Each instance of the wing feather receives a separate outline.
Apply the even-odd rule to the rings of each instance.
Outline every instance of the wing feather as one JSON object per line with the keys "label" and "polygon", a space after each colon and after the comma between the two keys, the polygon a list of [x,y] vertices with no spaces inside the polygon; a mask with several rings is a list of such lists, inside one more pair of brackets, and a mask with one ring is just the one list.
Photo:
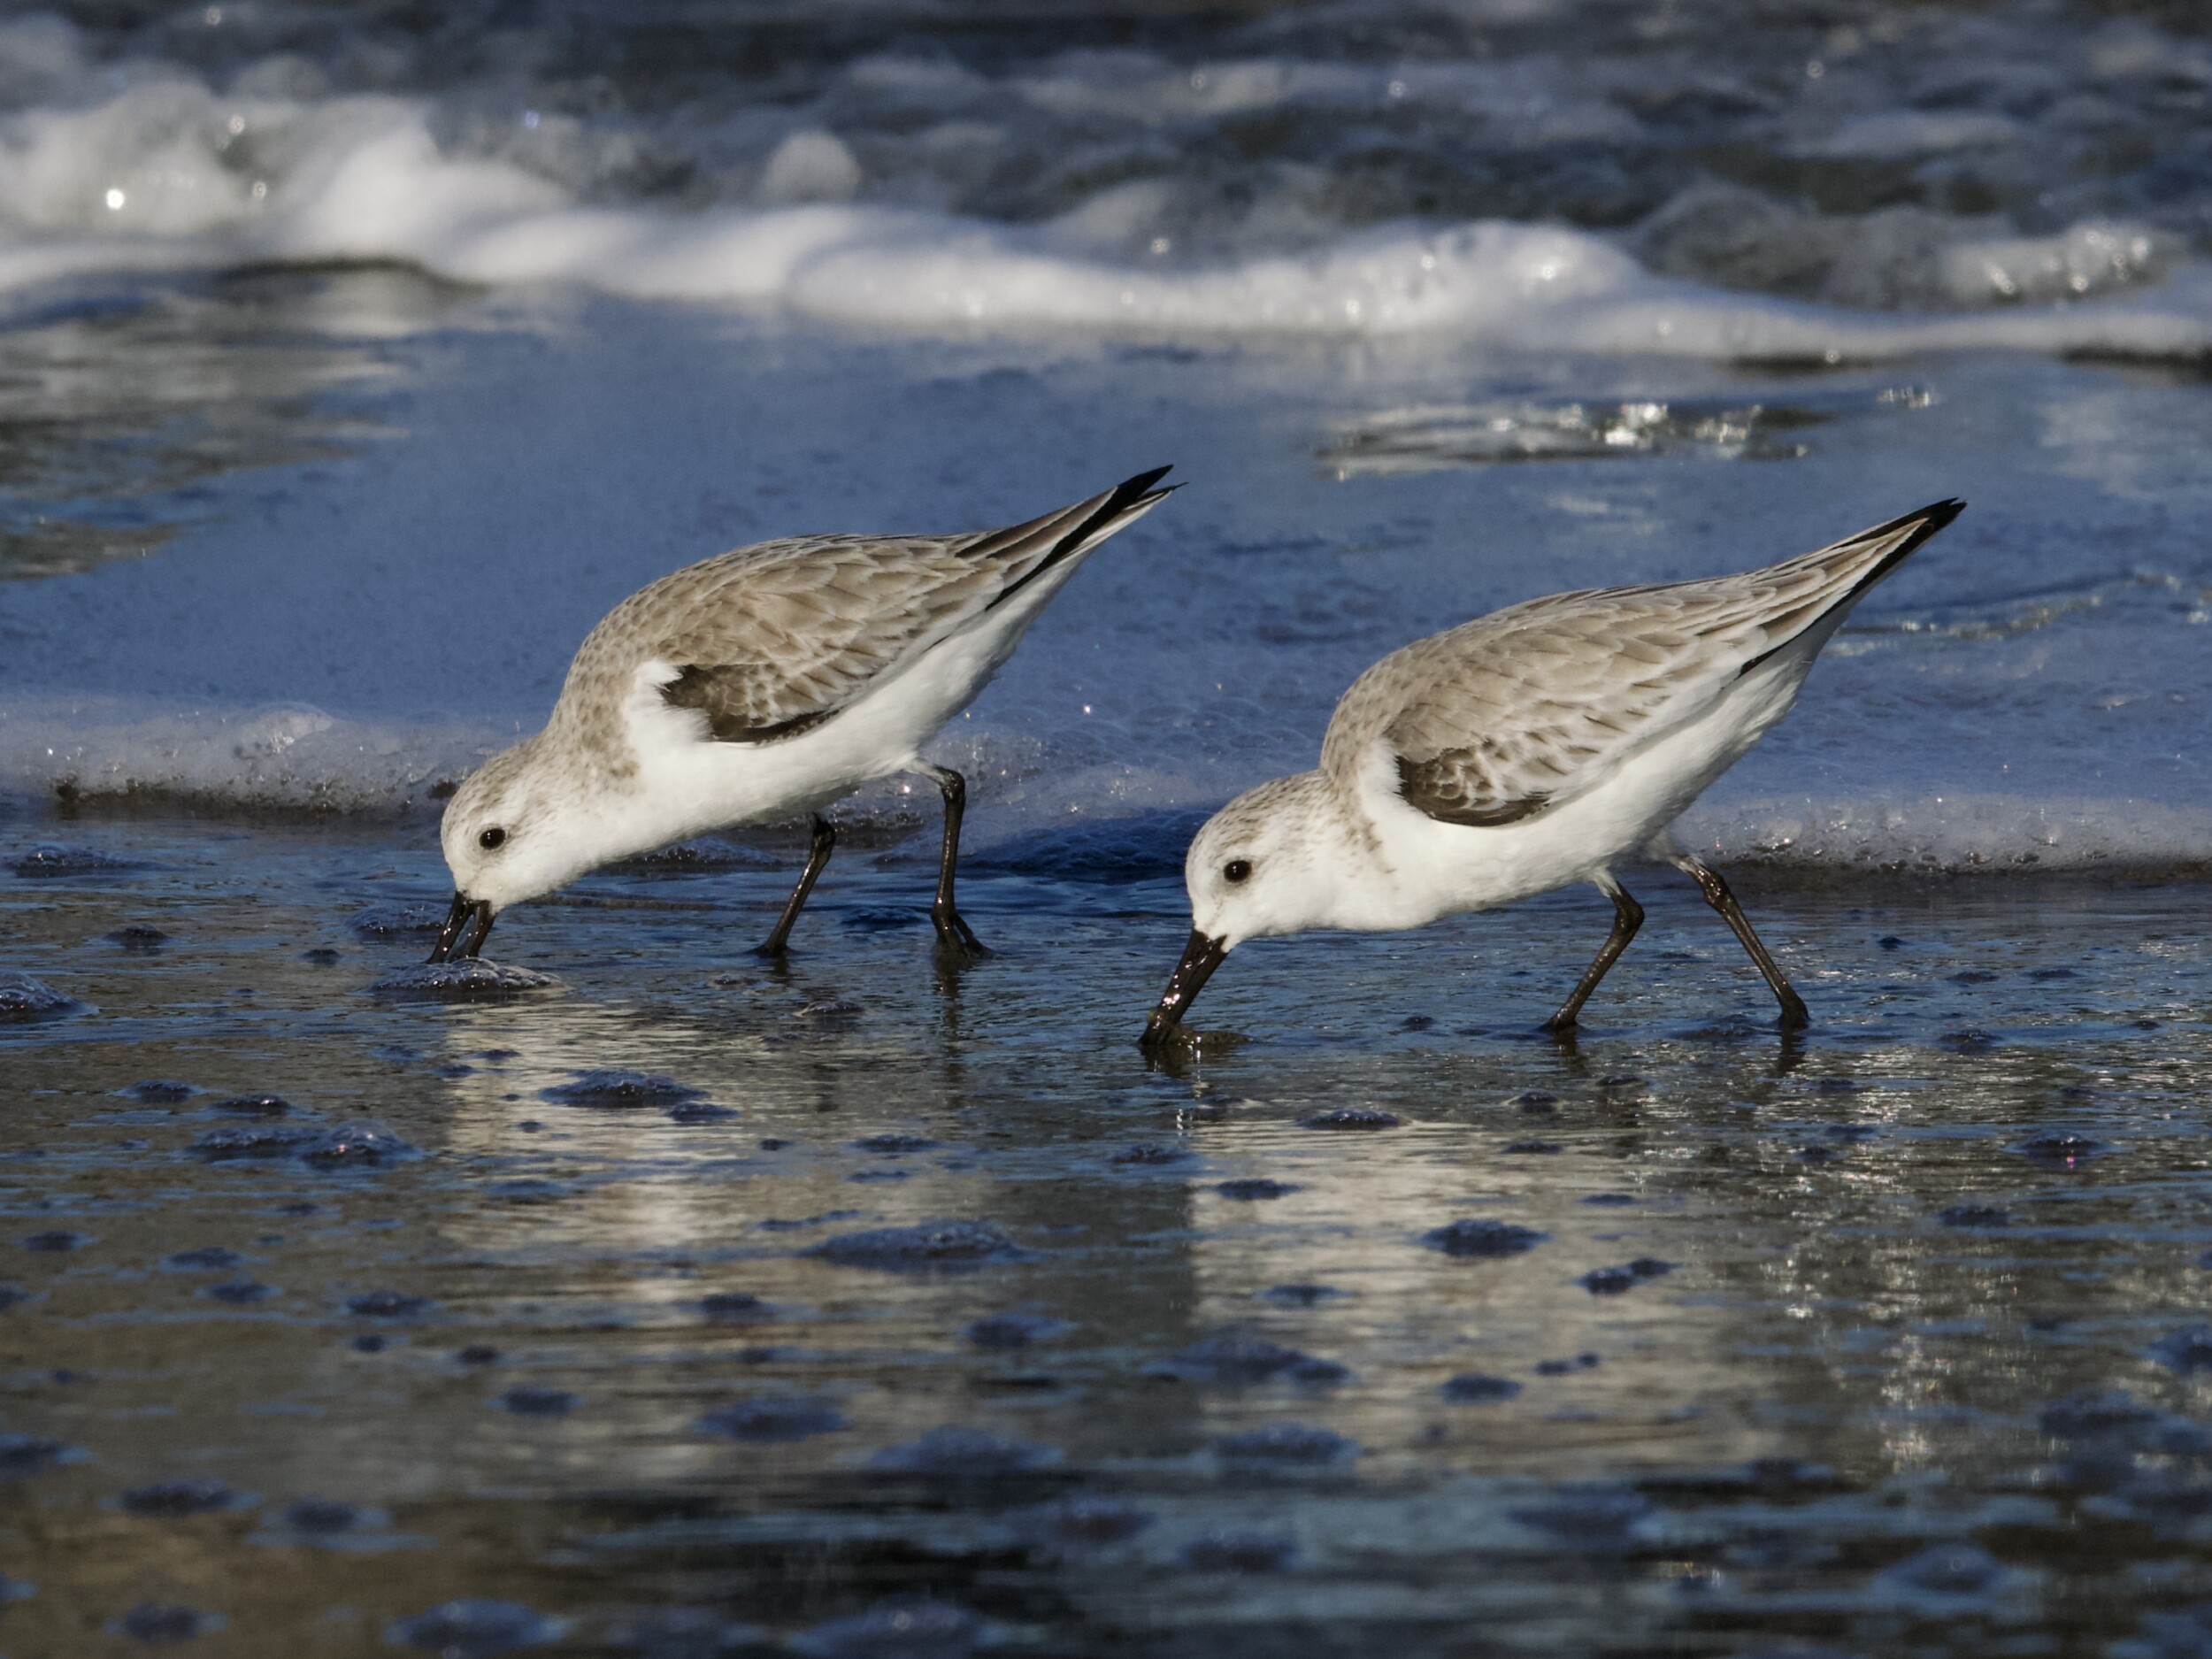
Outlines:
{"label": "wing feather", "polygon": [[[554,718],[578,726],[603,726],[611,739],[621,730],[620,703],[644,668],[667,665],[659,695],[671,707],[698,711],[714,740],[740,743],[773,742],[802,734],[836,717],[880,677],[902,668],[1048,571],[1066,565],[1164,497],[1161,468],[1019,526],[956,536],[819,535],[772,541],[725,554],[664,577],[624,601],[591,632],[573,661]],[[614,742],[599,752],[623,752]]]}
{"label": "wing feather", "polygon": [[1961,511],[1963,503],[1945,501],[1796,559],[1756,572],[1692,582],[1563,594],[1525,603],[1408,646],[1370,669],[1341,699],[1323,746],[1323,769],[1352,787],[1369,749],[1379,739],[1394,757],[1400,794],[1419,811],[1444,822],[1488,828],[1531,819],[1603,779],[1633,751],[1707,710],[1735,680],[1792,643],[1837,624],[1858,597]]}

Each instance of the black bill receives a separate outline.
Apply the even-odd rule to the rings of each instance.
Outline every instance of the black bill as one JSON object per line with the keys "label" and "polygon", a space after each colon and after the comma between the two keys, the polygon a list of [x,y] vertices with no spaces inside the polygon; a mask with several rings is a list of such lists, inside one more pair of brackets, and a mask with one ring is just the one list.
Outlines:
{"label": "black bill", "polygon": [[[488,901],[471,901],[457,890],[453,897],[452,905],[427,961],[434,964],[462,956],[473,958],[480,954],[492,927],[495,912]],[[461,941],[473,921],[473,932],[464,946]]]}
{"label": "black bill", "polygon": [[1182,1016],[1227,954],[1226,942],[1194,929],[1159,1003],[1148,1018],[1139,1046],[1148,1052],[1170,1041],[1180,1025]]}

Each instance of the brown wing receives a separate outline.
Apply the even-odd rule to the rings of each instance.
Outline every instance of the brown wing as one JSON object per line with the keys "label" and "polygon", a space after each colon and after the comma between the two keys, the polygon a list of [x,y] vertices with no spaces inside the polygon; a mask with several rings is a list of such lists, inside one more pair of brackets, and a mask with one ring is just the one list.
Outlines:
{"label": "brown wing", "polygon": [[1444,750],[1426,761],[1416,762],[1401,754],[1396,760],[1402,797],[1417,810],[1437,820],[1471,826],[1502,826],[1538,814],[1551,803],[1551,792],[1538,789],[1514,798],[1505,798],[1510,787],[1499,774],[1494,758],[1473,749]]}
{"label": "brown wing", "polygon": [[641,636],[657,641],[650,656],[677,669],[659,694],[672,706],[699,710],[717,741],[764,743],[800,734],[834,717],[879,676],[945,636],[986,607],[1005,580],[989,562],[970,559],[954,538],[818,538],[765,544],[691,589],[664,595],[661,615],[638,618]]}
{"label": "brown wing", "polygon": [[1726,657],[1726,640],[1698,627],[1718,618],[1672,614],[1594,593],[1540,601],[1441,636],[1453,649],[1422,654],[1429,660],[1409,664],[1425,682],[1422,695],[1409,699],[1381,733],[1396,759],[1401,793],[1417,810],[1442,821],[1474,826],[1507,826],[1540,814],[1600,762],[1705,705],[1699,690],[1716,692],[1736,673],[1744,656]]}
{"label": "brown wing", "polygon": [[1826,632],[1871,585],[1955,517],[1963,504],[1946,501],[1817,551],[1758,572],[1686,583],[1565,594],[1525,603],[1409,646],[1371,668],[1341,700],[1324,744],[1323,766],[1349,783],[1371,745],[1379,737],[1394,757],[1399,790],[1409,804],[1438,820],[1475,826],[1505,826],[1532,818],[1605,775],[1640,746],[1703,712],[1740,677],[1800,639],[1816,649]]}
{"label": "brown wing", "polygon": [[766,542],[708,560],[657,581],[618,605],[588,636],[572,666],[557,718],[615,721],[612,703],[626,694],[637,671],[649,662],[666,663],[673,672],[659,690],[668,705],[700,711],[715,740],[757,744],[795,737],[834,718],[879,677],[904,664],[1133,520],[1169,492],[1155,487],[1165,468],[1137,476],[1098,495],[1004,530],[949,537],[815,536]]}
{"label": "brown wing", "polygon": [[720,741],[760,743],[798,735],[831,718],[838,709],[829,703],[779,720],[764,717],[777,701],[787,699],[788,687],[779,685],[758,664],[723,664],[706,668],[695,664],[684,665],[674,680],[660,687],[660,696],[672,707],[697,710],[706,716],[710,736]]}

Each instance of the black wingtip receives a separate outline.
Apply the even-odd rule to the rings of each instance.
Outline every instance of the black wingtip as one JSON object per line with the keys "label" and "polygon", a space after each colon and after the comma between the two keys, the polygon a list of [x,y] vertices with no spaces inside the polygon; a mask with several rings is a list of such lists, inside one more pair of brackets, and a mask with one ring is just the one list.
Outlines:
{"label": "black wingtip", "polygon": [[1171,492],[1180,485],[1154,488],[1172,467],[1164,465],[1131,477],[1110,491],[1101,504],[1075,528],[1063,535],[1049,552],[1017,581],[1006,588],[990,603],[993,608],[1003,603],[1049,571],[1058,568],[1071,557],[1085,548],[1094,536],[1139,508],[1147,507]]}
{"label": "black wingtip", "polygon": [[1959,498],[1946,498],[1902,515],[1861,533],[1853,541],[1869,540],[1893,533],[1916,529],[1921,541],[1933,535],[1955,520],[1969,504]]}
{"label": "black wingtip", "polygon": [[[1856,544],[1893,534],[1901,534],[1900,543],[1854,583],[1848,591],[1820,611],[1823,617],[1855,605],[1870,588],[1886,578],[1922,546],[1958,518],[1969,503],[1960,498],[1946,498],[1867,530],[1839,545]],[[1797,634],[1793,634],[1745,662],[1739,672],[1746,676],[1786,648]]]}
{"label": "black wingtip", "polygon": [[1117,486],[1100,517],[1103,518],[1122,511],[1145,499],[1158,499],[1181,487],[1180,482],[1156,490],[1153,487],[1172,469],[1172,463],[1133,476]]}
{"label": "black wingtip", "polygon": [[1852,536],[1853,541],[1866,541],[1898,530],[1905,534],[1905,539],[1889,549],[1889,555],[1852,585],[1852,600],[1876,584],[1929,543],[1929,539],[1968,508],[1957,495],[1932,503]]}
{"label": "black wingtip", "polygon": [[1134,509],[1162,498],[1179,485],[1156,490],[1156,483],[1172,468],[1164,465],[1133,476],[1114,488],[1103,503],[1074,530],[1064,536],[1039,570],[1057,562],[1067,553],[1083,545],[1091,536]]}
{"label": "black wingtip", "polygon": [[1893,531],[1906,531],[1905,538],[1869,575],[1855,587],[1854,593],[1862,593],[1895,568],[1936,534],[1956,519],[1969,504],[1960,498],[1947,498],[1901,517],[1864,534],[1870,537]]}

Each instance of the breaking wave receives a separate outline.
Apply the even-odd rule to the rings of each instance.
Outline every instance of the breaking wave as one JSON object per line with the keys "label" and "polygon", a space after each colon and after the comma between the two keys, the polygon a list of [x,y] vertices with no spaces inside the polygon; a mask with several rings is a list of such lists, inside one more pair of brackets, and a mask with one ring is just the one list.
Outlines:
{"label": "breaking wave", "polygon": [[[633,62],[671,21],[651,8],[607,39],[544,23],[459,74],[430,41],[342,12],[204,8],[198,37],[172,19],[104,30],[38,16],[0,26],[0,291],[265,262],[396,261],[468,283],[572,284],[632,297],[777,307],[812,318],[906,331],[1100,330],[1159,335],[1426,336],[1535,348],[1819,363],[1975,348],[2191,358],[2212,349],[2212,278],[2198,257],[2202,228],[2150,162],[2085,176],[2085,152],[2199,141],[2171,127],[2174,84],[2212,84],[2212,54],[2143,26],[2045,19],[1985,26],[1973,50],[1987,75],[1930,108],[1914,71],[1950,19],[1832,31],[1809,65],[1787,28],[1658,50],[1600,9],[1562,1],[1513,9],[1586,31],[1578,67],[1538,50],[1496,62],[1500,23],[1409,35],[1395,53],[1303,17],[1207,30],[1115,51],[1047,45],[1018,19],[964,34],[904,15],[882,51],[855,51],[838,12],[777,23],[801,38],[770,86]],[[738,50],[759,19],[700,44]],[[2059,63],[2094,115],[2066,103]]]}

